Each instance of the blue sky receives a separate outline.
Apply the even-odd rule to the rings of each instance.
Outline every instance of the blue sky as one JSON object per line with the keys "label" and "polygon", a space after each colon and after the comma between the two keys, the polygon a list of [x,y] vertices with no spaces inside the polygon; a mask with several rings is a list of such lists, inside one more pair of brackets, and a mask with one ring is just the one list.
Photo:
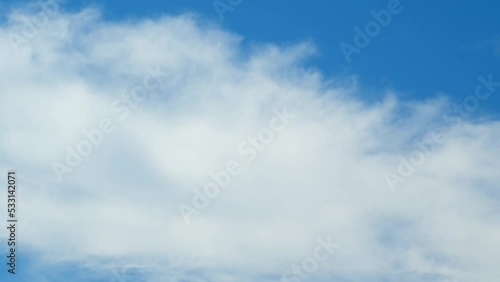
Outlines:
{"label": "blue sky", "polygon": [[[351,64],[347,63],[338,44],[344,41],[352,44],[355,26],[363,27],[373,18],[369,12],[386,8],[388,0],[358,1],[354,4],[348,1],[316,1],[306,4],[302,1],[290,0],[285,5],[280,1],[243,1],[232,10],[224,13],[224,20],[220,21],[212,1],[181,0],[165,1],[144,0],[139,3],[135,1],[90,1],[76,0],[67,2],[62,6],[66,10],[76,10],[93,5],[101,8],[105,20],[124,20],[148,18],[156,18],[166,14],[176,14],[193,11],[203,19],[212,21],[244,37],[244,44],[249,46],[260,43],[292,44],[306,40],[314,42],[318,49],[318,54],[308,60],[310,66],[319,68],[325,76],[357,75],[363,86],[372,91],[376,99],[381,97],[380,89],[393,88],[402,92],[406,99],[423,99],[436,96],[436,93],[444,93],[460,102],[460,98],[472,92],[478,75],[500,72],[500,22],[496,19],[500,4],[495,0],[465,1],[443,1],[431,3],[427,1],[400,1],[404,12],[394,16],[389,25],[358,55],[354,55]],[[488,113],[496,116],[496,109],[500,104],[497,100],[482,106],[478,113]]]}
{"label": "blue sky", "polygon": [[[483,82],[489,78],[500,84],[500,1],[445,1],[401,0],[400,9],[370,42],[347,61],[340,46],[344,42],[355,46],[356,26],[362,29],[373,20],[372,11],[387,10],[392,0],[368,1],[282,1],[244,0],[220,17],[212,1],[188,0],[156,1],[64,1],[45,26],[35,29],[35,35],[16,48],[11,35],[22,31],[23,21],[41,11],[36,1],[2,1],[0,34],[6,39],[0,45],[0,85],[6,92],[0,95],[0,171],[15,168],[25,175],[20,213],[18,274],[14,278],[0,268],[0,281],[119,281],[279,281],[287,270],[313,255],[322,237],[331,236],[341,247],[305,281],[416,281],[435,282],[498,281],[499,234],[498,196],[500,88],[490,86],[490,97],[480,100],[467,117],[447,116],[449,109],[472,100],[477,88],[489,89]],[[212,175],[225,169],[231,183],[226,190]],[[144,89],[146,97],[129,104],[136,89]],[[215,197],[209,197],[204,189],[212,184],[219,187]],[[2,257],[6,257],[5,234],[0,236]],[[205,197],[208,207],[197,207],[197,197]],[[91,146],[89,154],[79,153],[85,141]],[[244,172],[231,174],[237,162]],[[267,134],[271,140],[252,147]],[[423,162],[414,160],[419,153]]]}
{"label": "blue sky", "polygon": [[[459,99],[473,91],[477,76],[500,72],[500,38],[500,22],[498,18],[500,3],[494,0],[466,1],[402,1],[403,13],[394,16],[392,20],[360,55],[354,55],[351,65],[347,63],[339,47],[342,40],[352,44],[354,35],[353,26],[364,27],[367,22],[373,19],[370,13],[371,9],[377,11],[386,8],[388,1],[383,0],[371,1],[356,1],[354,5],[351,1],[313,1],[306,4],[302,1],[257,1],[244,1],[233,10],[224,14],[224,21],[220,23],[223,27],[242,35],[248,45],[259,43],[293,44],[305,40],[310,40],[316,44],[319,52],[310,62],[311,66],[318,67],[327,76],[356,74],[365,87],[376,92],[385,88],[393,88],[404,93],[408,99],[423,99],[434,96],[439,92]],[[219,22],[218,16],[211,1],[201,1],[191,0],[157,1],[145,0],[138,3],[134,1],[111,1],[92,1],[103,9],[105,18],[112,20],[149,17],[192,11],[204,18]],[[496,99],[480,109],[495,115],[500,102]],[[72,1],[66,5],[70,9],[79,9],[90,1]],[[373,93],[378,99],[383,94]]]}

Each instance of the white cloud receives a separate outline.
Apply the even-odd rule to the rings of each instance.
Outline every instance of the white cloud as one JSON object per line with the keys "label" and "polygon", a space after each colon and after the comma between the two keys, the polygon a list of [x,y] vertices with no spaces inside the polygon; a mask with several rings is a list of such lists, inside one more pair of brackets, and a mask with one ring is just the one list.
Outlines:
{"label": "white cloud", "polygon": [[[369,281],[366,276],[388,277],[395,273],[411,280],[423,273],[440,277],[460,277],[460,281],[497,281],[500,250],[498,217],[499,150],[497,144],[500,128],[498,122],[466,123],[460,127],[448,124],[440,117],[449,104],[444,100],[404,103],[397,100],[397,93],[388,93],[385,100],[372,104],[363,103],[359,87],[348,79],[325,79],[319,72],[303,68],[301,61],[315,50],[311,43],[285,47],[270,45],[255,47],[249,52],[242,51],[242,38],[217,27],[200,25],[192,14],[126,23],[105,22],[94,9],[74,14],[61,13],[44,28],[48,34],[40,34],[16,54],[7,40],[0,41],[1,84],[0,105],[1,154],[8,161],[0,167],[16,168],[24,181],[19,194],[21,204],[19,213],[23,244],[53,261],[125,258],[146,269],[153,281],[166,281],[164,265],[182,258],[197,264],[182,265],[186,269],[194,268],[201,276],[219,281],[252,281],[265,274],[280,280],[281,274],[314,250],[316,238],[329,234],[341,245],[340,252],[321,264],[316,277],[341,277],[358,281]],[[236,149],[238,144],[267,125],[275,110],[287,105],[298,117],[252,163],[244,163],[244,171],[188,226],[177,209],[179,203],[190,201],[193,188],[199,188],[209,180],[209,172],[221,170],[230,159],[242,160]],[[50,163],[65,159],[64,145],[73,145],[82,139],[81,130],[95,127],[103,117],[110,117],[118,126],[62,183],[39,186],[46,178],[55,179]],[[384,178],[384,172],[397,166],[399,155],[406,155],[415,148],[412,140],[421,138],[435,126],[443,127],[448,139],[395,193],[391,193]],[[168,75],[158,88],[124,121],[111,108],[112,102],[141,82],[148,70],[157,66]],[[0,30],[3,39],[10,31],[5,25]],[[55,28],[66,32],[54,34],[48,32]]]}

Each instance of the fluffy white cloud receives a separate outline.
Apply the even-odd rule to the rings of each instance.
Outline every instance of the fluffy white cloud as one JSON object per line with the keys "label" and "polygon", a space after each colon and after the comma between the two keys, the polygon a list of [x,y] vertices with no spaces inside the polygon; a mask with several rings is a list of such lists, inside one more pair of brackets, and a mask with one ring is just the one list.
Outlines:
{"label": "fluffy white cloud", "polygon": [[[15,52],[9,39],[0,41],[1,74],[0,117],[2,169],[16,168],[22,178],[19,194],[22,244],[45,258],[47,263],[75,261],[109,272],[109,259],[122,259],[142,269],[152,281],[176,281],[180,279],[211,279],[215,281],[278,281],[283,273],[312,253],[318,237],[329,235],[341,246],[338,252],[320,266],[314,277],[328,281],[334,277],[356,281],[403,279],[408,281],[457,277],[462,281],[497,281],[500,252],[499,197],[498,190],[500,161],[499,122],[449,123],[441,117],[450,106],[446,100],[399,102],[396,93],[387,93],[385,100],[374,103],[364,103],[362,90],[353,78],[324,78],[318,71],[304,68],[301,62],[314,51],[314,45],[308,42],[294,46],[262,45],[243,52],[242,38],[213,25],[201,24],[192,14],[131,22],[105,22],[96,10],[85,10],[78,13],[57,13]],[[231,159],[241,163],[242,172],[187,225],[178,208],[181,203],[192,204],[193,188],[200,189],[211,181],[210,172],[222,171]],[[90,154],[58,183],[52,167],[54,162],[65,163],[67,145],[74,149],[85,137],[81,131],[98,128],[103,119],[110,119],[115,127]],[[445,135],[444,142],[432,145],[434,149],[393,194],[385,178],[386,171],[397,171],[400,156],[407,157],[436,127]],[[296,116],[250,163],[237,149],[241,143],[268,126],[275,113],[285,107]],[[130,95],[155,70],[160,84],[147,91],[145,100],[136,103]],[[20,30],[5,25],[0,28],[0,36],[7,39]],[[13,24],[27,14],[21,10],[9,15]],[[189,270],[191,274],[172,274]]]}

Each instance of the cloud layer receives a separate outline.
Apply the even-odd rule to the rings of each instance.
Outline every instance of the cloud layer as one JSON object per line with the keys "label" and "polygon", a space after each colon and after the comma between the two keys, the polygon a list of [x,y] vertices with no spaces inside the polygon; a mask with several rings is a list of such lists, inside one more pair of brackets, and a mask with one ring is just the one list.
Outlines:
{"label": "cloud layer", "polygon": [[[451,106],[444,97],[429,101],[399,102],[397,91],[387,91],[384,99],[373,103],[363,102],[363,89],[353,77],[324,78],[318,70],[305,68],[301,63],[316,51],[310,42],[289,46],[270,45],[247,46],[242,37],[189,14],[126,22],[103,21],[98,10],[89,9],[76,13],[56,12],[20,46],[10,40],[0,41],[1,76],[0,117],[2,169],[15,168],[21,176],[20,209],[22,243],[49,266],[73,261],[98,273],[110,273],[115,261],[134,268],[147,281],[279,281],[284,273],[314,253],[318,238],[330,237],[341,247],[310,276],[310,281],[440,281],[457,278],[461,281],[498,281],[500,256],[499,191],[500,176],[499,123],[495,121],[470,122],[455,113],[442,118]],[[193,195],[213,180],[209,173],[223,171],[230,160],[241,164],[241,172],[186,225],[179,204],[192,204]],[[58,182],[53,163],[67,164],[68,147],[76,150],[87,132],[98,128],[103,120],[111,121],[113,128],[89,153]],[[395,171],[436,128],[444,136],[442,142],[431,144],[432,150],[393,193],[386,180],[387,171]],[[241,143],[257,136],[284,107],[296,117],[249,161],[238,149]],[[12,39],[14,34],[23,36],[23,23],[37,13],[20,9],[8,15],[9,22],[0,27],[0,37]]]}

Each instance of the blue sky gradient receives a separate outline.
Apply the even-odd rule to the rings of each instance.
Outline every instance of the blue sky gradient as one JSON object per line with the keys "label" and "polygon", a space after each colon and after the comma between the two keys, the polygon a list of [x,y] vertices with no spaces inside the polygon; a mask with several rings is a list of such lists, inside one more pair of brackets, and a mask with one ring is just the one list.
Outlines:
{"label": "blue sky gradient", "polygon": [[[376,99],[381,97],[380,89],[393,88],[407,95],[406,99],[426,99],[440,93],[456,98],[456,102],[474,91],[477,76],[500,72],[500,22],[498,18],[500,3],[494,0],[464,1],[401,1],[404,11],[394,16],[392,20],[360,55],[354,55],[351,65],[347,63],[339,47],[343,41],[353,44],[354,26],[364,27],[367,22],[373,19],[370,10],[378,11],[387,7],[387,0],[365,1],[332,1],[322,0],[307,2],[295,0],[287,1],[244,1],[233,10],[224,14],[224,21],[220,21],[211,1],[182,0],[166,1],[82,1],[70,1],[64,6],[75,11],[92,3],[102,9],[105,20],[121,20],[157,17],[166,14],[176,14],[186,12],[194,12],[204,19],[211,20],[244,37],[246,46],[259,43],[292,44],[306,40],[314,42],[319,50],[318,54],[308,62],[311,66],[319,68],[325,76],[357,75],[363,86],[373,91]],[[496,110],[500,105],[499,98],[483,106],[477,113],[489,113],[496,116]]]}
{"label": "blue sky gradient", "polygon": [[[165,1],[145,0],[139,2],[111,0],[105,1],[64,0],[61,7],[68,11],[77,11],[86,7],[97,7],[101,9],[104,19],[111,21],[122,21],[152,18],[189,12],[193,12],[203,20],[211,21],[244,37],[244,45],[251,46],[255,44],[268,43],[284,45],[307,41],[313,42],[318,47],[318,54],[307,62],[309,66],[319,68],[325,76],[356,75],[372,96],[366,98],[380,99],[383,94],[380,89],[394,88],[401,92],[408,99],[423,99],[435,97],[439,92],[453,98],[457,102],[474,91],[477,76],[500,72],[500,24],[498,20],[499,2],[494,0],[464,1],[419,1],[401,0],[403,12],[394,16],[392,20],[360,55],[353,55],[352,63],[347,63],[338,44],[344,41],[352,44],[355,33],[353,27],[358,26],[363,28],[373,18],[369,11],[378,11],[387,7],[387,0],[349,2],[320,0],[306,3],[296,0],[287,1],[285,5],[280,1],[243,1],[232,10],[224,13],[224,21],[220,20],[212,1],[180,0]],[[476,113],[497,116],[496,108],[500,105],[499,98],[484,105]],[[27,0],[13,2],[5,1],[0,6],[4,11]]]}

